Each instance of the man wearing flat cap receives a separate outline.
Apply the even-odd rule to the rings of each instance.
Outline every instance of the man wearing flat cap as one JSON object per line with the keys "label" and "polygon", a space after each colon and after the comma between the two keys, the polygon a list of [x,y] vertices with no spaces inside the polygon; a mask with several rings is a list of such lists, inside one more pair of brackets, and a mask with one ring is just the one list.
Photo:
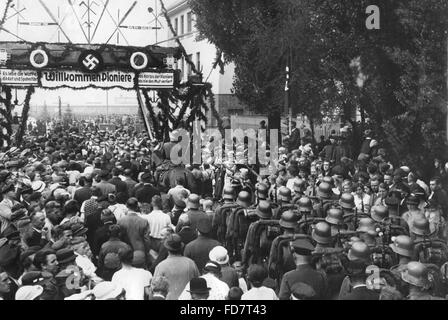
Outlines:
{"label": "man wearing flat cap", "polygon": [[292,242],[292,246],[294,251],[293,254],[296,265],[296,270],[290,271],[284,274],[281,283],[279,295],[279,300],[289,300],[291,296],[294,284],[302,282],[312,287],[316,293],[315,299],[321,300],[327,298],[327,291],[328,283],[325,274],[317,271],[311,266],[311,258],[314,247],[309,239],[298,239]]}

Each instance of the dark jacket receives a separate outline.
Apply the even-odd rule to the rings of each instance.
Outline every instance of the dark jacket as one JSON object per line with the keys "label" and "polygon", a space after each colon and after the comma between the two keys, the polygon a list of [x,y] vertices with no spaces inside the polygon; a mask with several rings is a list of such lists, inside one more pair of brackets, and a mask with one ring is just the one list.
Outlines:
{"label": "dark jacket", "polygon": [[203,273],[202,272],[205,265],[209,259],[209,254],[210,250],[217,246],[221,245],[219,242],[213,239],[207,237],[203,235],[199,235],[197,239],[189,243],[185,248],[184,252],[184,256],[189,258],[193,260],[198,268],[199,272]]}
{"label": "dark jacket", "polygon": [[298,283],[304,283],[312,287],[316,293],[315,299],[319,300],[323,300],[327,299],[327,289],[328,285],[326,277],[324,273],[319,272],[315,270],[309,265],[299,265],[295,270],[285,273],[282,279],[279,295],[279,300],[289,300],[293,291],[294,285]]}
{"label": "dark jacket", "polygon": [[229,287],[230,288],[235,287],[239,287],[239,280],[238,275],[236,271],[233,267],[226,265],[228,266],[223,266],[221,269],[221,276],[220,280],[226,283]]}
{"label": "dark jacket", "polygon": [[158,195],[160,195],[160,192],[152,185],[148,183],[145,183],[142,187],[135,191],[135,195],[139,202],[142,203],[151,203],[153,196]]}
{"label": "dark jacket", "polygon": [[361,287],[357,287],[351,290],[352,291],[340,299],[342,300],[379,300],[379,294],[372,290],[367,289],[365,285]]}
{"label": "dark jacket", "polygon": [[118,223],[122,229],[123,239],[129,244],[130,244],[134,251],[140,250],[147,253],[145,246],[145,238],[149,233],[149,225],[148,221],[136,215],[136,213],[131,212],[121,219]]}
{"label": "dark jacket", "polygon": [[106,242],[107,242],[110,236],[109,227],[113,224],[111,223],[106,223],[106,224],[98,228],[95,232],[93,240],[93,247],[92,252],[96,257],[99,253],[102,245]]}
{"label": "dark jacket", "polygon": [[79,204],[80,205],[85,201],[91,198],[92,194],[91,187],[89,186],[85,186],[75,191],[74,198]]}
{"label": "dark jacket", "polygon": [[114,177],[108,181],[109,183],[114,185],[116,189],[116,193],[127,193],[128,191],[128,185],[118,177]]}

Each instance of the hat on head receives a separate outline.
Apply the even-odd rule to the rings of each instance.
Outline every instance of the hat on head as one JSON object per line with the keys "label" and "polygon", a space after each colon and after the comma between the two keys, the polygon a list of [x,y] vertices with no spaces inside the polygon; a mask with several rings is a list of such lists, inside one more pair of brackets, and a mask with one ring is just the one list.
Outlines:
{"label": "hat on head", "polygon": [[295,229],[298,225],[299,218],[297,214],[294,213],[294,211],[290,210],[283,212],[280,219],[279,224],[281,227],[289,229]]}
{"label": "hat on head", "polygon": [[85,224],[79,223],[75,223],[70,226],[72,227],[70,227],[73,234],[73,236],[81,236],[87,233],[88,229],[83,225]]}
{"label": "hat on head", "polygon": [[39,285],[30,286],[26,285],[27,286],[23,286],[18,289],[15,295],[15,300],[33,300],[40,296],[43,292],[43,287]]}
{"label": "hat on head", "polygon": [[429,286],[428,269],[424,264],[419,262],[411,261],[407,265],[405,270],[401,272],[401,279],[407,283],[418,287],[425,288]]}
{"label": "hat on head", "polygon": [[190,280],[189,290],[187,290],[188,292],[196,294],[205,294],[210,292],[211,288],[207,287],[207,283],[205,279],[203,278],[194,278]]}
{"label": "hat on head", "polygon": [[278,199],[282,201],[288,202],[291,201],[291,190],[288,188],[283,186],[278,189]]}
{"label": "hat on head", "polygon": [[77,257],[72,249],[65,248],[58,250],[56,253],[56,255],[58,263],[66,263],[70,262],[75,261],[76,257]]}
{"label": "hat on head", "polygon": [[350,261],[368,261],[370,258],[370,250],[367,244],[361,241],[357,241],[352,244],[352,246],[349,251],[347,256]]}
{"label": "hat on head", "polygon": [[312,300],[316,298],[317,294],[313,288],[309,285],[305,283],[301,282],[294,284],[291,289],[291,300]]}
{"label": "hat on head", "polygon": [[204,216],[200,218],[197,224],[197,229],[201,234],[205,234],[205,235],[209,234],[212,230],[212,224],[210,219],[208,216]]}
{"label": "hat on head", "polygon": [[339,203],[343,209],[351,209],[355,208],[354,196],[350,193],[343,193],[340,198]]}
{"label": "hat on head", "polygon": [[217,273],[221,271],[221,265],[218,263],[214,261],[208,261],[205,266],[204,269],[204,271],[208,271]]}
{"label": "hat on head", "polygon": [[392,241],[394,242],[389,245],[389,246],[394,252],[400,255],[412,258],[413,256],[414,249],[414,245],[413,240],[408,236],[404,235],[400,235],[396,237],[392,237]]}
{"label": "hat on head", "polygon": [[29,271],[31,272],[26,272],[22,277],[21,281],[23,286],[24,285],[37,285],[46,280],[47,279],[51,279],[53,275],[47,272],[33,271]]}
{"label": "hat on head", "polygon": [[319,184],[319,186],[317,192],[318,197],[322,198],[327,199],[331,197],[331,185],[327,182],[323,182]]}
{"label": "hat on head", "polygon": [[272,217],[272,213],[271,206],[270,202],[265,200],[261,200],[258,205],[256,209],[256,213],[260,218],[264,219],[268,219]]}
{"label": "hat on head", "polygon": [[317,243],[322,244],[328,244],[332,242],[331,228],[329,224],[325,222],[318,222],[314,227],[312,231],[312,237]]}
{"label": "hat on head", "polygon": [[251,202],[251,196],[249,192],[245,191],[241,191],[238,195],[238,197],[236,203],[244,208],[248,208],[250,206]]}
{"label": "hat on head", "polygon": [[376,222],[372,219],[367,217],[365,218],[361,218],[359,221],[358,227],[356,231],[361,232],[368,233],[376,230],[375,223]]}
{"label": "hat on head", "polygon": [[379,205],[372,207],[371,217],[377,222],[381,222],[389,216],[388,208],[384,206],[380,205]]}
{"label": "hat on head", "polygon": [[223,197],[221,197],[225,200],[233,200],[234,198],[234,191],[233,187],[229,186],[225,186],[223,192]]}
{"label": "hat on head", "polygon": [[333,225],[339,225],[343,224],[344,220],[343,219],[343,212],[341,209],[337,208],[332,208],[328,210],[327,215],[325,219],[325,221]]}
{"label": "hat on head", "polygon": [[114,283],[108,281],[104,281],[97,284],[92,291],[97,301],[98,300],[109,300],[117,298],[123,292],[123,288]]}
{"label": "hat on head", "polygon": [[209,253],[209,257],[210,261],[216,262],[221,265],[226,265],[229,261],[228,250],[221,246],[215,246]]}
{"label": "hat on head", "polygon": [[189,198],[188,196],[187,206],[192,209],[199,209],[200,207],[200,196],[196,194],[190,194]]}
{"label": "hat on head", "polygon": [[311,199],[310,199],[307,197],[302,197],[298,200],[297,204],[300,212],[311,212],[313,208]]}
{"label": "hat on head", "polygon": [[434,225],[430,223],[428,219],[426,219],[424,215],[421,215],[413,220],[410,230],[412,233],[421,236],[428,236],[433,234],[437,231],[436,230]]}
{"label": "hat on head", "polygon": [[164,243],[165,248],[172,251],[178,251],[182,250],[183,246],[182,239],[178,234],[171,234],[170,236],[169,234]]}
{"label": "hat on head", "polygon": [[309,240],[305,239],[295,239],[291,244],[293,248],[295,253],[299,255],[310,256],[314,250],[315,248]]}

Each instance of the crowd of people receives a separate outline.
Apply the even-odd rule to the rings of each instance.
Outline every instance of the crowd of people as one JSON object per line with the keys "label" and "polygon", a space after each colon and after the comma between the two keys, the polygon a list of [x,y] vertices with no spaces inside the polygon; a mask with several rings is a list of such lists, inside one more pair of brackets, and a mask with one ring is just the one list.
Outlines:
{"label": "crowd of people", "polygon": [[115,131],[104,131],[95,126],[74,122],[69,125],[57,124],[45,135],[27,137],[21,149],[14,147],[0,154],[0,300],[314,300],[318,299],[363,300],[445,299],[448,292],[447,266],[448,256],[446,219],[448,214],[447,177],[448,164],[436,158],[432,177],[424,177],[419,169],[392,163],[368,129],[359,153],[349,143],[349,128],[345,127],[316,143],[309,133],[302,136],[297,128],[279,149],[280,155],[273,171],[264,171],[258,166],[228,160],[224,162],[210,160],[200,165],[173,164],[169,156],[175,142],[151,141],[146,134],[118,125]]}

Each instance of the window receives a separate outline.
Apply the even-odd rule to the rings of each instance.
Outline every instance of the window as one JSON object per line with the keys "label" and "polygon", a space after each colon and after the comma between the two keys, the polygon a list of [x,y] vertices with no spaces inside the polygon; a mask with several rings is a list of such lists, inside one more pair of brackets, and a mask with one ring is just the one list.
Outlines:
{"label": "window", "polygon": [[[188,64],[187,68],[188,72],[187,70],[187,76],[191,76],[192,74],[192,69],[190,64]],[[188,55],[189,62],[190,61],[192,61],[192,55]]]}
{"label": "window", "polygon": [[192,13],[191,11],[187,13],[187,30],[188,34],[190,32],[192,32]]}
{"label": "window", "polygon": [[201,52],[197,52],[196,55],[196,62],[197,70],[200,71],[201,69],[200,53]]}
{"label": "window", "polygon": [[184,32],[184,15],[181,16],[180,25],[180,34],[182,34],[183,36]]}
{"label": "window", "polygon": [[178,18],[175,18],[174,23],[174,29],[177,35],[178,33]]}

